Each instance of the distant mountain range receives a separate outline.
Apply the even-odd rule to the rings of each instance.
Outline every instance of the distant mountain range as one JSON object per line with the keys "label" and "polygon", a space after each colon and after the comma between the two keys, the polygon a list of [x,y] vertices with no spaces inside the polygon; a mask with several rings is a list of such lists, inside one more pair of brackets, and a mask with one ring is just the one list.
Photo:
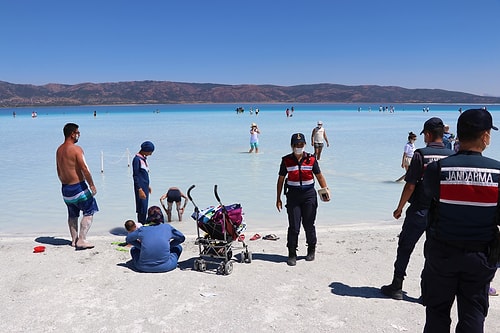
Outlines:
{"label": "distant mountain range", "polygon": [[91,105],[144,104],[218,103],[233,103],[237,105],[245,103],[372,103],[382,104],[413,103],[429,104],[433,103],[456,104],[500,104],[500,97],[493,97],[481,96],[460,92],[437,89],[410,89],[394,86],[382,86],[372,85],[350,86],[335,84],[315,84],[288,86],[266,85],[230,85],[206,83],[187,83],[163,81],[138,81],[107,83],[84,83],[71,85],[57,84],[48,84],[39,86],[26,84],[16,84],[0,81],[0,107]]}

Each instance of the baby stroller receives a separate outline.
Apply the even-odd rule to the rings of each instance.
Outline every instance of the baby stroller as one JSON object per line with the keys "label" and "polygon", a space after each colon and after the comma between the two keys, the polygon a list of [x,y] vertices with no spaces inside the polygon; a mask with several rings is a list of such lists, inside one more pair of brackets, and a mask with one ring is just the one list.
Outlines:
{"label": "baby stroller", "polygon": [[[237,203],[227,206],[222,204],[217,191],[217,185],[214,186],[214,194],[219,204],[217,207],[212,206],[200,211],[192,198],[191,192],[196,185],[192,185],[188,190],[187,194],[189,199],[193,204],[195,208],[194,212],[191,216],[197,222],[197,239],[196,243],[199,248],[199,253],[200,257],[194,261],[194,269],[198,271],[205,271],[208,263],[218,264],[217,273],[223,275],[228,275],[232,273],[233,267],[233,250],[241,250],[240,262],[252,263],[252,255],[243,239],[240,238],[240,234],[245,230],[246,226],[243,220],[243,215],[241,205]],[[233,242],[238,240],[241,246],[234,245]],[[200,236],[200,230],[204,232],[204,236]]]}

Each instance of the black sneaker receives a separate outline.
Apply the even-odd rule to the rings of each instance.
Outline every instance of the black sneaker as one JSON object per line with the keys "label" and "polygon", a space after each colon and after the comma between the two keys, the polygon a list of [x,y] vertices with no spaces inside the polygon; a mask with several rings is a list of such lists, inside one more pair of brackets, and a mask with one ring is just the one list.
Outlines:
{"label": "black sneaker", "polygon": [[287,265],[290,266],[294,266],[296,265],[296,261],[297,257],[288,257],[287,261]]}

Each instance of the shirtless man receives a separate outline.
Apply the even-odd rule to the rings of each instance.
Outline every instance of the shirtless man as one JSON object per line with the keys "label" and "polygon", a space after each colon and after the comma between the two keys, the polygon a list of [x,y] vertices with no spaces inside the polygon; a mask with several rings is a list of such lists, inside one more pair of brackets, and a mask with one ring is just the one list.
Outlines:
{"label": "shirtless man", "polygon": [[[63,129],[65,139],[64,143],[59,146],[56,153],[56,163],[58,176],[62,184],[62,194],[68,210],[68,224],[72,240],[71,245],[77,250],[89,249],[95,247],[87,241],[86,237],[92,223],[94,213],[98,211],[98,207],[94,197],[97,192],[89,169],[85,161],[83,149],[76,145],[80,137],[79,126],[73,123],[67,123]],[[80,230],[78,233],[78,219],[81,211],[84,213],[80,223]]]}

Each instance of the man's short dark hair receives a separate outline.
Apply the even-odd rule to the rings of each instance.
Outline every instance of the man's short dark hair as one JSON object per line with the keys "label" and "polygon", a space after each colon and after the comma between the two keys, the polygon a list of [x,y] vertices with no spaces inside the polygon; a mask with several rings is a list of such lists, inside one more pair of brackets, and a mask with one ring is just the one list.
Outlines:
{"label": "man's short dark hair", "polygon": [[432,141],[436,141],[438,139],[442,139],[444,134],[444,128],[442,127],[438,128],[435,128],[431,130],[428,130],[432,138]]}
{"label": "man's short dark hair", "polygon": [[75,131],[80,127],[77,124],[73,123],[68,123],[64,126],[63,131],[65,138],[69,137]]}

